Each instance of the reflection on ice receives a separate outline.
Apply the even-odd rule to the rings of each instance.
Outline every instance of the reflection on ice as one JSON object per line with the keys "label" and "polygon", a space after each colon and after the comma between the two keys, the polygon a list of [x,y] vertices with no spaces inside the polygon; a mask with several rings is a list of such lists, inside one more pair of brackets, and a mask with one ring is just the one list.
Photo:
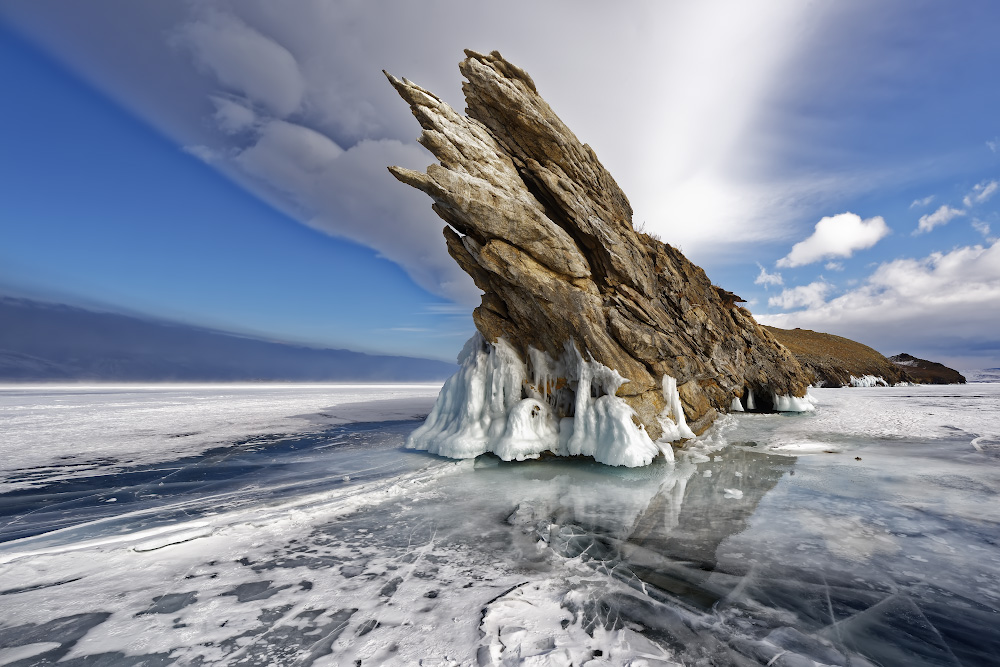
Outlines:
{"label": "reflection on ice", "polygon": [[[100,517],[61,531],[0,544],[0,660],[124,663],[487,665],[527,664],[704,665],[992,665],[1000,651],[1000,528],[994,508],[1000,492],[1000,462],[993,451],[972,444],[996,442],[1000,389],[980,386],[952,397],[955,388],[818,390],[818,412],[794,416],[747,414],[722,420],[713,433],[680,452],[674,465],[661,461],[645,468],[611,468],[583,459],[548,459],[507,463],[490,454],[458,464],[401,448],[417,421],[339,427],[325,436],[330,448],[310,436],[202,462],[213,493],[181,490],[146,508],[106,480]],[[170,520],[148,524],[143,510]]]}

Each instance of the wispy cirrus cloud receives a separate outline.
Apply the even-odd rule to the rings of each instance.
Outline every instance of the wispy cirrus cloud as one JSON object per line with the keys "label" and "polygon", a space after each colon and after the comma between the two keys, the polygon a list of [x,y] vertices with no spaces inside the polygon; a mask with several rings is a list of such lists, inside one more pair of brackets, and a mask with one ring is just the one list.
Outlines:
{"label": "wispy cirrus cloud", "polygon": [[929,232],[936,227],[946,224],[955,218],[966,215],[966,210],[953,208],[947,205],[943,205],[933,212],[920,217],[917,229],[912,233],[915,235]]}
{"label": "wispy cirrus cloud", "polygon": [[990,226],[989,224],[977,219],[974,219],[971,224],[976,231],[985,236],[990,233]]}
{"label": "wispy cirrus cloud", "polygon": [[963,198],[963,202],[966,208],[970,208],[976,205],[984,203],[990,199],[1000,188],[1000,183],[996,180],[984,181],[974,186],[972,191]]}

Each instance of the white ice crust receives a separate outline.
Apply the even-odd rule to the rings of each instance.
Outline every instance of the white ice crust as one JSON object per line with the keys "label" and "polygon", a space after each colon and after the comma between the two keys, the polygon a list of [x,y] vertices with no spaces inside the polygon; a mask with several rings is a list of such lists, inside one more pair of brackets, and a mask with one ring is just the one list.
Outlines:
{"label": "white ice crust", "polygon": [[881,386],[886,387],[890,386],[889,383],[880,376],[869,375],[865,375],[858,377],[851,375],[850,380],[850,385],[853,387],[872,387]]}
{"label": "white ice crust", "polygon": [[662,379],[662,393],[667,405],[659,417],[660,424],[663,429],[662,441],[669,442],[684,439],[692,439],[696,436],[687,425],[676,384],[676,379],[668,375],[664,375]]}
{"label": "white ice crust", "polygon": [[804,397],[797,397],[789,395],[784,395],[772,394],[774,410],[778,412],[810,412],[815,410],[815,405],[817,401],[808,391]]}
{"label": "white ice crust", "polygon": [[[585,455],[607,465],[634,467],[647,465],[661,453],[673,461],[671,441],[695,437],[686,422],[674,379],[667,376],[663,378],[663,391],[667,406],[659,417],[665,435],[655,444],[642,426],[636,426],[634,410],[614,393],[628,379],[593,359],[586,360],[571,341],[558,360],[530,347],[527,362],[502,338],[490,345],[477,333],[467,342],[459,358],[460,368],[445,384],[425,423],[409,435],[407,447],[453,458],[472,458],[491,451],[505,461],[536,458],[545,450],[561,456]],[[573,417],[556,417],[571,412]]]}

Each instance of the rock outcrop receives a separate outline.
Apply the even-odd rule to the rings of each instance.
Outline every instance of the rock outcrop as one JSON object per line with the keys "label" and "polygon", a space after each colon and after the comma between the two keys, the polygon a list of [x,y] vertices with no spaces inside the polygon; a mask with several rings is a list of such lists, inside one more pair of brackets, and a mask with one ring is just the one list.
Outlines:
{"label": "rock outcrop", "polygon": [[811,384],[824,387],[891,385],[911,381],[905,370],[872,348],[847,338],[805,329],[783,329],[765,326],[775,339],[791,351],[809,375]]}
{"label": "rock outcrop", "polygon": [[759,409],[801,405],[795,398],[805,396],[808,378],[792,355],[752,318],[737,296],[713,285],[704,272],[673,247],[633,228],[630,202],[590,146],[579,141],[539,95],[530,76],[495,52],[486,56],[469,50],[460,65],[467,108],[463,116],[432,93],[409,81],[386,75],[424,129],[418,141],[440,160],[424,173],[390,166],[395,178],[430,195],[434,211],[448,224],[443,230],[449,253],[485,293],[473,314],[475,323],[491,355],[500,341],[525,367],[521,397],[547,403],[557,421],[571,417],[580,404],[573,394],[583,386],[579,373],[558,374],[570,357],[618,372],[625,382],[587,383],[592,394],[605,387],[634,411],[633,420],[654,440],[670,428],[662,418],[671,411],[667,380],[673,377],[684,415],[673,415],[674,422],[685,421],[698,434],[752,391]]}
{"label": "rock outcrop", "polygon": [[942,364],[914,357],[906,353],[902,353],[888,358],[890,362],[902,368],[913,382],[921,384],[966,384],[966,377],[957,371]]}

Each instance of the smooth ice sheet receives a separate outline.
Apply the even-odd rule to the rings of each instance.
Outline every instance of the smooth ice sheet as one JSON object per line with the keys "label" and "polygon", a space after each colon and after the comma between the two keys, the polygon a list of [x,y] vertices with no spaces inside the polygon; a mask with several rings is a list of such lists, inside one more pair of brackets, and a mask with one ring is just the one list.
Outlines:
{"label": "smooth ice sheet", "polygon": [[108,504],[119,516],[0,545],[0,656],[21,655],[40,661],[330,665],[603,664],[989,665],[1000,651],[1000,520],[991,509],[1000,493],[1000,384],[966,387],[814,389],[820,401],[814,413],[732,415],[680,450],[674,465],[660,460],[644,468],[611,467],[573,458],[505,463],[491,453],[458,463],[403,449],[403,440],[418,421],[339,426],[327,449],[263,448],[272,461],[226,493],[236,502],[184,519],[184,510],[212,507],[209,499],[178,494],[175,521],[151,527],[143,523],[124,500]]}

